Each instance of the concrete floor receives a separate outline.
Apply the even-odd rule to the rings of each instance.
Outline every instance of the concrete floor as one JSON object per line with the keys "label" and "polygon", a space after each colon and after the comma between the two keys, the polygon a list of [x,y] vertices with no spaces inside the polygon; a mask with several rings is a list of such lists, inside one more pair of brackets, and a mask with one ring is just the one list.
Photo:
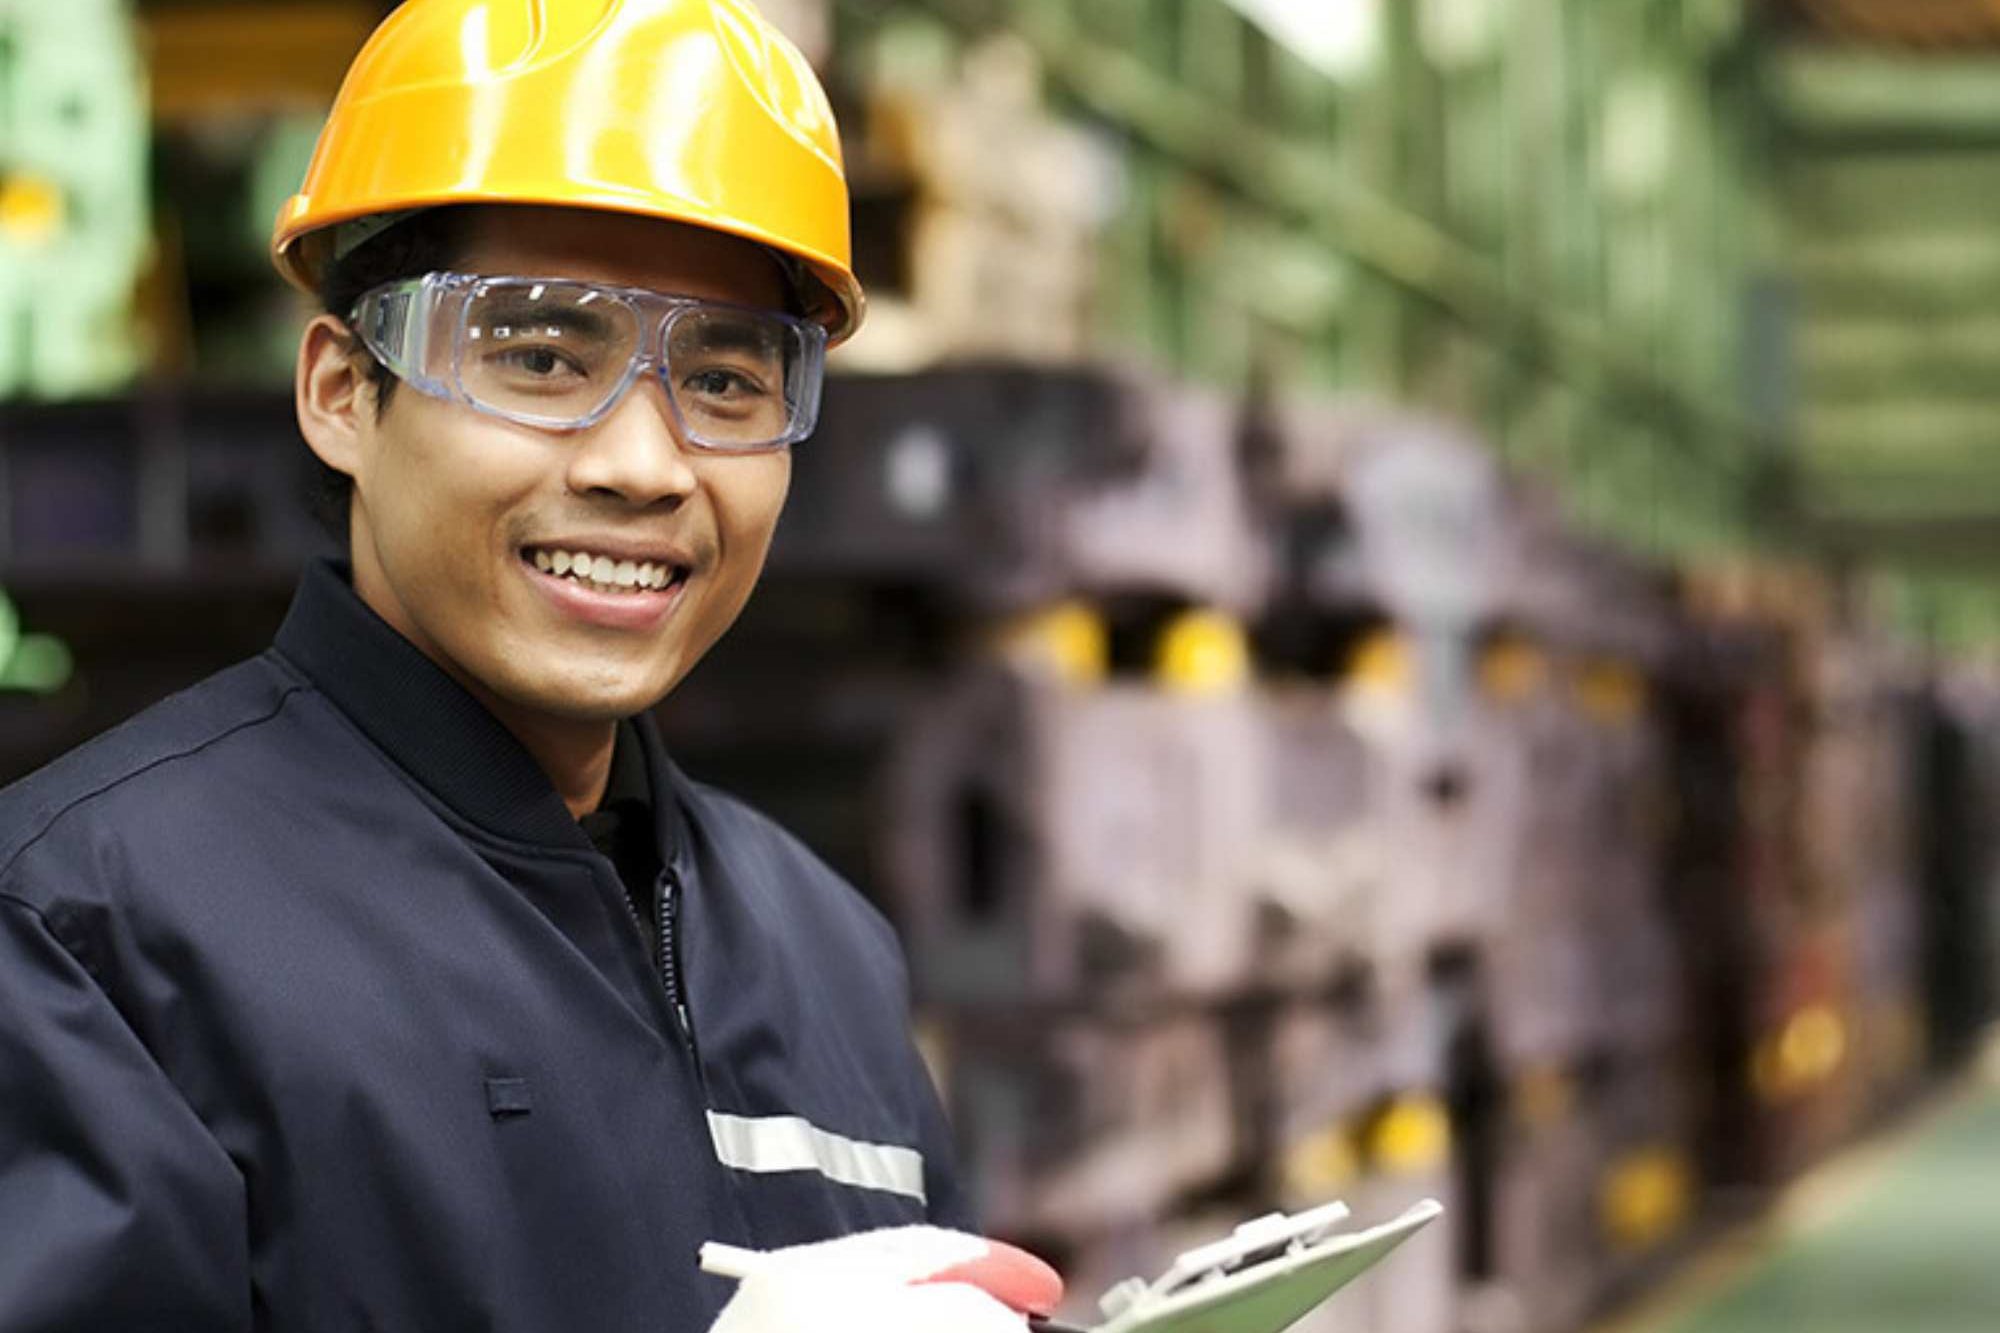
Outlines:
{"label": "concrete floor", "polygon": [[1976,1073],[1902,1127],[1831,1164],[1792,1189],[1769,1220],[1727,1245],[1638,1311],[1607,1326],[1625,1333],[2000,1333],[2000,1061],[1991,1059]]}

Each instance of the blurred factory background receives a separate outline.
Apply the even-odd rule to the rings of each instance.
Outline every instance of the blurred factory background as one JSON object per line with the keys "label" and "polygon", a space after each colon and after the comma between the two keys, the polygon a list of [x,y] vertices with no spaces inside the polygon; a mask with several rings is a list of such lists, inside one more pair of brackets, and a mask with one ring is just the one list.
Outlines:
{"label": "blurred factory background", "polygon": [[[1085,1298],[1256,1211],[1341,1196],[1375,1216],[1435,1194],[1450,1217],[1310,1323],[1311,1333],[1565,1333],[1621,1307],[1815,1166],[1944,1088],[1976,1052],[1995,1005],[2000,789],[2000,25],[2000,8],[1980,0],[764,0],[825,73],[845,132],[870,325],[840,354],[764,587],[736,631],[661,711],[684,764],[776,813],[880,902],[910,947],[923,1031],[991,1227],[1049,1253]],[[0,0],[0,781],[264,644],[321,537],[306,510],[289,384],[301,309],[263,252],[341,74],[386,0]],[[1904,1277],[1901,1313],[1809,1318],[1795,1302],[1688,1328],[1993,1329],[2000,1307],[1925,1320],[1965,1291],[1927,1248]]]}

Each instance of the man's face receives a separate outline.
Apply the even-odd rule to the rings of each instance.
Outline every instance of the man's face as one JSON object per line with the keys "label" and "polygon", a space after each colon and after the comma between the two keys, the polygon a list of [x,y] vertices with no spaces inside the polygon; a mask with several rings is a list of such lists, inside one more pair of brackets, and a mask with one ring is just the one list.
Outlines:
{"label": "man's face", "polygon": [[[399,386],[384,411],[357,411],[350,460],[335,460],[354,480],[351,539],[356,591],[382,616],[453,675],[503,710],[551,721],[597,722],[640,712],[665,696],[733,623],[759,576],[789,486],[789,453],[722,454],[694,449],[677,436],[673,413],[658,378],[647,374],[602,422],[582,432],[555,433],[510,423]],[[771,256],[745,241],[651,220],[577,210],[513,209],[479,215],[456,269],[474,274],[563,277],[781,309],[785,289]],[[647,566],[676,575],[666,589],[605,591],[537,567],[555,554]]]}

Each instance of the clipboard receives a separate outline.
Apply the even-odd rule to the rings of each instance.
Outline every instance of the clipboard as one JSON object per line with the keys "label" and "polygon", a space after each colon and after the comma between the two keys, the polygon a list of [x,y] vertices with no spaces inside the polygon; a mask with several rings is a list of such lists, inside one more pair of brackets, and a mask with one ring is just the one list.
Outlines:
{"label": "clipboard", "polygon": [[1114,1288],[1099,1302],[1107,1318],[1088,1333],[1279,1333],[1373,1266],[1444,1211],[1437,1201],[1425,1198],[1389,1222],[1359,1230],[1340,1230],[1350,1213],[1344,1204],[1334,1203],[1293,1215],[1273,1214],[1242,1224],[1227,1239],[1183,1253],[1154,1283],[1132,1278]]}

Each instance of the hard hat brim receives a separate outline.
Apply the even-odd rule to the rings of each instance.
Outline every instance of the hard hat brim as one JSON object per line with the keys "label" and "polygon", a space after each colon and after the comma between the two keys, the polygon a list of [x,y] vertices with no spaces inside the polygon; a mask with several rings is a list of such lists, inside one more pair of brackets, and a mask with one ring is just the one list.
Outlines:
{"label": "hard hat brim", "polygon": [[621,214],[698,227],[748,240],[794,259],[818,290],[800,293],[806,315],[827,328],[829,346],[836,346],[853,336],[865,318],[866,298],[860,283],[833,259],[740,223],[717,218],[692,205],[683,210],[666,211],[650,200],[645,207],[622,201],[567,198],[556,204],[536,205],[536,201],[471,191],[450,195],[432,195],[401,201],[388,200],[366,209],[314,211],[312,200],[304,194],[293,196],[281,210],[271,245],[272,264],[289,284],[307,295],[316,296],[332,260],[333,240],[340,225],[373,216],[451,206],[551,206]]}

